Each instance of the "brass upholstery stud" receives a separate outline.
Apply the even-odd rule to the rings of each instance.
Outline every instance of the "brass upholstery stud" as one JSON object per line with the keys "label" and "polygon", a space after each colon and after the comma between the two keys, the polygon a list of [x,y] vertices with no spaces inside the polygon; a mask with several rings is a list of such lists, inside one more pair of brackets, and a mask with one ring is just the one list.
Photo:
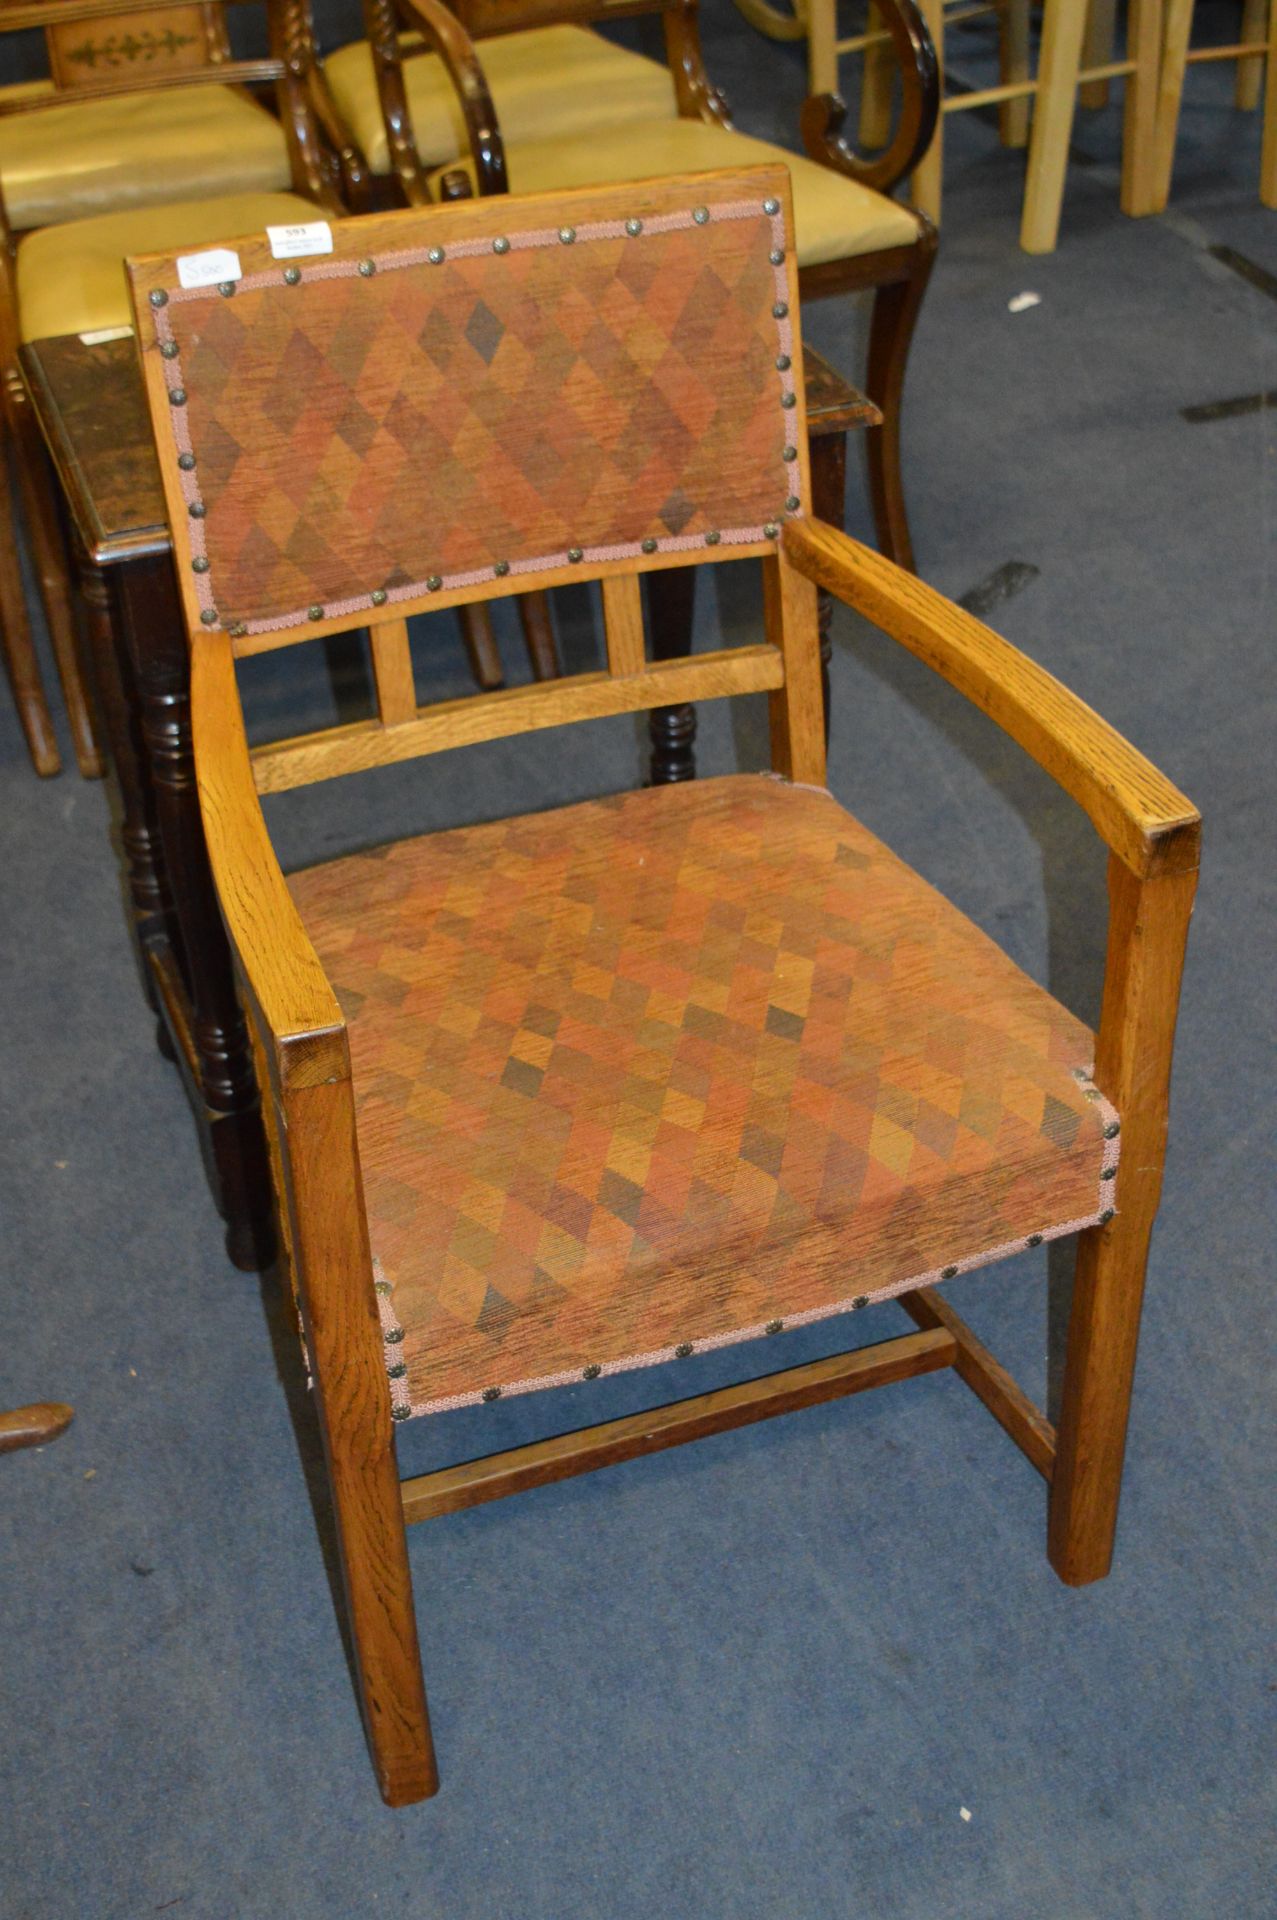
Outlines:
{"label": "brass upholstery stud", "polygon": [[1106,1226],[1115,1216],[1114,1209],[1106,1209],[1099,1215],[1099,1223]]}
{"label": "brass upholstery stud", "polygon": [[775,319],[779,321],[783,320],[788,317],[789,310],[786,302],[782,301],[778,301],[773,305],[772,314]]}
{"label": "brass upholstery stud", "polygon": [[208,626],[212,626],[216,624],[219,617],[215,609],[210,608],[202,610],[200,617],[202,623]]}
{"label": "brass upholstery stud", "polygon": [[721,539],[721,534],[719,530],[708,530],[705,535],[706,544],[711,546],[719,544]]}
{"label": "brass upholstery stud", "polygon": [[247,633],[247,627],[245,623],[241,622],[234,622],[228,629],[231,638],[243,638]]}
{"label": "brass upholstery stud", "polygon": [[642,220],[636,217],[629,217],[625,223],[625,230],[628,236],[636,237],[642,233],[643,229]]}
{"label": "brass upholstery stud", "polygon": [[958,1269],[956,1265],[951,1265],[945,1267],[942,1271],[941,1279],[951,1279],[957,1275]]}
{"label": "brass upholstery stud", "polygon": [[428,592],[434,593],[439,591],[442,586],[442,577],[436,574],[428,577],[426,581],[426,587]]}
{"label": "brass upholstery stud", "polygon": [[186,404],[187,394],[185,389],[179,386],[168,389],[168,396],[171,406],[180,407]]}
{"label": "brass upholstery stud", "polygon": [[373,605],[379,607],[386,604],[388,597],[387,590],[383,588],[373,589],[370,597]]}
{"label": "brass upholstery stud", "polygon": [[431,247],[428,251],[427,258],[430,264],[435,265],[441,264],[445,257],[444,249],[436,245]]}
{"label": "brass upholstery stud", "polygon": [[192,571],[200,575],[206,574],[209,570],[209,562],[206,556],[197,556],[191,561]]}
{"label": "brass upholstery stud", "polygon": [[493,573],[498,577],[504,577],[508,575],[510,570],[510,563],[506,560],[500,560],[494,563]]}
{"label": "brass upholstery stud", "polygon": [[390,1283],[384,1280],[375,1282],[375,1290],[378,1295],[385,1297],[389,1297],[393,1291]]}
{"label": "brass upholstery stud", "polygon": [[787,512],[794,513],[799,510],[801,503],[800,498],[796,495],[789,495],[786,500],[785,504]]}
{"label": "brass upholstery stud", "polygon": [[394,1345],[402,1343],[405,1337],[404,1330],[399,1327],[388,1329],[384,1335],[385,1343]]}
{"label": "brass upholstery stud", "polygon": [[796,393],[791,391],[782,395],[781,400],[782,408],[787,410],[792,409],[797,405],[797,398]]}
{"label": "brass upholstery stud", "polygon": [[149,302],[152,307],[157,309],[165,306],[168,301],[168,293],[162,289],[154,289],[149,295]]}
{"label": "brass upholstery stud", "polygon": [[392,1379],[397,1379],[405,1377],[407,1372],[406,1364],[402,1362],[399,1362],[387,1368],[388,1377]]}
{"label": "brass upholstery stud", "polygon": [[568,225],[559,229],[558,235],[560,242],[566,245],[572,244],[576,238],[576,230]]}
{"label": "brass upholstery stud", "polygon": [[644,538],[641,544],[642,551],[646,554],[650,554],[656,552],[658,548],[658,542],[655,537],[649,536]]}
{"label": "brass upholstery stud", "polygon": [[867,1295],[862,1295],[854,1298],[852,1302],[852,1310],[855,1311],[862,1309],[870,1303]]}
{"label": "brass upholstery stud", "polygon": [[1111,1140],[1119,1136],[1120,1130],[1120,1123],[1115,1120],[1106,1126],[1104,1130],[1104,1139]]}
{"label": "brass upholstery stud", "polygon": [[1115,1179],[1117,1170],[1114,1166],[1103,1170],[1101,1174],[1101,1180],[1105,1182],[1109,1182]]}
{"label": "brass upholstery stud", "polygon": [[779,524],[775,522],[769,522],[764,525],[763,531],[766,538],[774,540],[779,536],[780,530]]}
{"label": "brass upholstery stud", "polygon": [[583,1368],[582,1375],[583,1379],[592,1380],[598,1378],[602,1371],[601,1366],[597,1363],[590,1363]]}
{"label": "brass upholstery stud", "polygon": [[396,1422],[400,1422],[411,1418],[411,1409],[402,1407],[394,1407],[392,1410],[392,1419]]}
{"label": "brass upholstery stud", "polygon": [[776,370],[783,373],[789,371],[792,363],[789,355],[782,353],[775,358],[775,363]]}
{"label": "brass upholstery stud", "polygon": [[359,260],[358,272],[361,277],[370,278],[375,274],[376,268],[374,260],[370,257]]}
{"label": "brass upholstery stud", "polygon": [[708,208],[704,206],[699,206],[693,209],[693,219],[695,223],[702,226],[708,223],[710,218],[710,213]]}
{"label": "brass upholstery stud", "polygon": [[693,1343],[684,1341],[678,1344],[674,1350],[675,1356],[681,1358],[689,1357],[693,1352]]}
{"label": "brass upholstery stud", "polygon": [[290,286],[295,286],[300,283],[302,277],[301,269],[294,265],[290,265],[283,270],[283,281]]}
{"label": "brass upholstery stud", "polygon": [[583,549],[574,545],[567,550],[567,558],[569,562],[575,564],[581,562],[583,558]]}
{"label": "brass upholstery stud", "polygon": [[777,267],[781,266],[784,262],[785,258],[785,254],[783,249],[777,248],[772,250],[769,255],[770,264]]}
{"label": "brass upholstery stud", "polygon": [[195,456],[189,452],[182,452],[178,457],[177,464],[180,470],[187,472],[192,471],[196,464]]}
{"label": "brass upholstery stud", "polygon": [[316,621],[321,620],[324,616],[324,607],[317,603],[309,606],[308,611],[308,616],[311,620]]}
{"label": "brass upholstery stud", "polygon": [[491,1386],[484,1389],[482,1393],[482,1400],[485,1402],[493,1402],[501,1397],[501,1388],[496,1386]]}
{"label": "brass upholstery stud", "polygon": [[226,299],[234,296],[236,289],[236,283],[232,281],[225,281],[218,284],[217,290],[220,295]]}
{"label": "brass upholstery stud", "polygon": [[792,445],[786,445],[783,450],[782,458],[784,462],[788,464],[797,461],[798,457],[798,450],[796,446]]}
{"label": "brass upholstery stud", "polygon": [[189,504],[188,509],[189,516],[194,519],[203,519],[206,515],[206,505],[201,501],[194,501]]}
{"label": "brass upholstery stud", "polygon": [[771,1335],[779,1334],[783,1329],[783,1321],[779,1319],[773,1319],[767,1323],[764,1330],[766,1334]]}
{"label": "brass upholstery stud", "polygon": [[169,339],[161,343],[160,352],[165,359],[175,359],[180,351],[177,341]]}
{"label": "brass upholstery stud", "polygon": [[770,217],[773,217],[780,212],[780,204],[777,199],[769,197],[763,201],[763,212]]}
{"label": "brass upholstery stud", "polygon": [[1039,1246],[1043,1243],[1043,1235],[1039,1233],[1029,1236],[1025,1244],[1030,1248],[1035,1248]]}
{"label": "brass upholstery stud", "polygon": [[499,255],[504,255],[510,250],[510,242],[508,238],[504,236],[500,236],[493,240],[493,252]]}

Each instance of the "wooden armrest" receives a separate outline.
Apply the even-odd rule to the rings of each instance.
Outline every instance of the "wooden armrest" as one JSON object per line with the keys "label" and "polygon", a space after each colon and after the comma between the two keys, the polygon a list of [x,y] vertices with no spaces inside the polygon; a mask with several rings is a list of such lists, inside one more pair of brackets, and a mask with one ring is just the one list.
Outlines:
{"label": "wooden armrest", "polygon": [[1194,871],[1198,864],[1200,817],[1192,803],[1119,733],[1050,674],[970,614],[882,556],[822,522],[797,520],[785,524],[784,552],[801,573],[861,613],[934,670],[998,724],[1083,808],[1107,846],[1137,876]]}
{"label": "wooden armrest", "polygon": [[363,213],[371,210],[370,181],[366,160],[343,123],[321,66],[313,59],[305,68],[303,81],[307,103],[321,139],[332,158],[344,206],[352,212]]}
{"label": "wooden armrest", "polygon": [[388,138],[396,170],[412,204],[421,204],[428,198],[403,84],[399,34],[401,16],[441,58],[456,93],[463,114],[479,195],[484,196],[508,191],[503,142],[489,88],[472,40],[458,19],[439,0],[364,0],[365,25],[384,102],[394,103],[386,115]]}
{"label": "wooden armrest", "polygon": [[302,923],[270,842],[252,773],[229,636],[216,633],[199,637],[192,648],[191,698],[197,782],[207,847],[222,914],[241,972],[272,1041],[282,1085],[312,1085],[349,1077],[349,1061],[343,1013]]}
{"label": "wooden armrest", "polygon": [[914,170],[932,143],[940,110],[941,88],[936,49],[929,30],[914,0],[878,0],[882,22],[890,36],[901,74],[902,100],[900,115],[891,144],[871,160],[857,155],[843,136],[847,108],[836,94],[810,95],[804,104],[800,121],[803,144],[810,157],[878,191],[888,193]]}

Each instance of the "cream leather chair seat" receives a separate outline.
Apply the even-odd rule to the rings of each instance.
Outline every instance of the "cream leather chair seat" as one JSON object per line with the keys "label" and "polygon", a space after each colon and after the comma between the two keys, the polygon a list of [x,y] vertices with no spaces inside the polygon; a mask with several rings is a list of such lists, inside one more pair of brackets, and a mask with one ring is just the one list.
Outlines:
{"label": "cream leather chair seat", "polygon": [[788,165],[792,184],[796,246],[800,268],[918,242],[918,222],[906,207],[811,160],[752,137],[698,121],[676,119],[615,127],[585,136],[505,143],[510,191],[522,194],[778,162]]}
{"label": "cream leather chair seat", "polygon": [[325,217],[311,201],[291,193],[247,194],[142,208],[44,228],[20,238],[16,257],[20,334],[26,340],[131,326],[131,309],[123,267],[126,256],[179,249],[185,252],[259,232],[267,225],[282,225]]}
{"label": "cream leather chair seat", "polygon": [[[666,66],[615,46],[587,29],[561,24],[482,40],[477,49],[506,142],[593,133],[628,121],[674,119],[677,109],[672,76]],[[403,70],[417,148],[423,166],[430,167],[453,161],[467,150],[465,127],[452,83],[438,55],[424,54],[404,59]],[[362,41],[343,47],[325,60],[324,75],[341,117],[374,174],[384,176],[393,171],[369,45]],[[420,41],[406,35],[401,43],[406,49]]]}
{"label": "cream leather chair seat", "polygon": [[284,133],[271,112],[238,90],[213,85],[79,102],[72,99],[37,113],[0,118],[0,176],[10,228],[23,230],[149,204],[193,198],[202,191],[235,194],[288,190],[291,174]]}

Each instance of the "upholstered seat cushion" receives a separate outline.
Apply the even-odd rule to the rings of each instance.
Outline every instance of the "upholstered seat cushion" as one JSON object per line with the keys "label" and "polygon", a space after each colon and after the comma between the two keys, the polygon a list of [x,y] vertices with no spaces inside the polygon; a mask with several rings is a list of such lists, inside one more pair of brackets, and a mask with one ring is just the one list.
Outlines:
{"label": "upholstered seat cushion", "polygon": [[174,249],[191,251],[277,225],[315,219],[316,207],[300,195],[282,194],[247,194],[143,208],[42,229],[20,238],[16,257],[20,331],[25,340],[131,325],[132,314],[122,261],[128,256]]}
{"label": "upholstered seat cushion", "polygon": [[795,242],[800,267],[916,243],[920,231],[916,219],[906,207],[811,160],[761,140],[702,122],[674,118],[667,121],[615,126],[586,135],[505,144],[511,192],[525,194],[754,165],[784,163],[792,182]]}
{"label": "upholstered seat cushion", "polygon": [[284,135],[275,117],[240,90],[211,85],[55,105],[39,112],[0,119],[0,177],[10,228],[22,230],[165,201],[181,201],[202,194],[236,194],[287,190],[291,177]]}
{"label": "upholstered seat cushion", "polygon": [[[507,141],[595,132],[631,119],[658,120],[676,115],[673,80],[667,67],[613,45],[587,29],[562,24],[483,40],[478,52],[493,98],[503,136]],[[417,150],[426,167],[448,162],[467,151],[467,137],[455,90],[438,55],[421,54],[405,59],[403,69]],[[361,41],[343,47],[326,59],[324,72],[340,115],[374,174],[386,175],[392,167],[369,45]],[[403,45],[419,44],[407,35]]]}
{"label": "upholstered seat cushion", "polygon": [[817,1319],[973,1267],[1096,1220],[1114,1204],[1118,1122],[1087,1080],[1091,1034],[825,793],[739,775],[419,838],[294,875],[291,890],[349,1019],[362,1167],[396,1418],[628,1368]]}

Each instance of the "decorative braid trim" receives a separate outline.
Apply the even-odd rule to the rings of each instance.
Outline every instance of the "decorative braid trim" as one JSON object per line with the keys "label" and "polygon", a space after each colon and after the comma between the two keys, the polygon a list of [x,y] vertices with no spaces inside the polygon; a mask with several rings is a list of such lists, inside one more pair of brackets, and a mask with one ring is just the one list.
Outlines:
{"label": "decorative braid trim", "polygon": [[[405,1331],[393,1307],[393,1288],[377,1259],[373,1262],[391,1399],[392,1419],[399,1421],[481,1404],[488,1399],[505,1398],[578,1383],[585,1378],[609,1377],[687,1356],[688,1350],[703,1353],[765,1337],[777,1330],[774,1321],[750,1325],[690,1343],[682,1343],[609,1361],[587,1376],[583,1368],[508,1382],[492,1381],[485,1389],[418,1402],[412,1400],[403,1354]],[[781,1330],[787,1331],[886,1301],[906,1292],[937,1285],[1041,1245],[1106,1223],[1116,1210],[1116,1175],[1120,1152],[1120,1132],[1104,1138],[1095,1212],[1044,1228],[1039,1232],[992,1247],[866,1293],[850,1295],[830,1304],[783,1318]],[[1074,1077],[1084,1085],[1086,1098],[1098,1105],[1107,1129],[1120,1126],[1118,1113],[1093,1084],[1092,1069],[1074,1069]],[[396,1376],[391,1370],[399,1365],[406,1370]]]}
{"label": "decorative braid trim", "polygon": [[[508,563],[507,573],[498,574],[495,566],[427,578],[386,590],[384,601],[374,602],[371,591],[324,604],[319,619],[344,619],[425,597],[429,593],[462,591],[526,574],[537,574],[571,565],[567,549]],[[691,208],[646,218],[634,243],[649,235],[762,216],[769,220],[773,250],[786,250],[784,213],[766,214],[758,201],[748,200],[705,207],[708,219],[697,220]],[[243,276],[235,285],[237,292],[287,285],[291,292],[311,281],[367,277],[359,260],[330,260],[300,268],[288,263],[299,279],[287,282],[283,266]],[[788,411],[795,405],[794,332],[789,311],[786,271],[783,264],[774,269],[775,304],[786,311],[776,323],[778,357],[788,363],[777,371],[783,434],[789,434]],[[702,552],[724,558],[734,548],[755,546],[772,538],[767,524],[718,530],[714,541],[703,535],[658,537],[655,554]],[[158,343],[176,345],[170,318],[171,307],[223,298],[216,286],[188,288],[166,287],[166,304],[151,310]],[[236,626],[236,634],[255,635],[314,626],[308,606]],[[367,256],[375,275],[432,264],[430,247],[416,247]],[[581,566],[650,557],[638,541],[581,549]],[[195,573],[195,594],[205,626],[222,628],[212,572]],[[505,251],[512,253],[562,245],[559,228],[544,228],[508,235]],[[628,237],[624,219],[586,223],[575,230],[575,244]],[[177,453],[196,458],[185,404],[171,406],[170,421]],[[489,256],[496,236],[456,242],[443,249],[443,260]],[[186,506],[203,505],[197,465],[188,471],[178,468],[178,481]],[[204,514],[188,520],[192,559],[208,560]],[[185,388],[180,352],[162,363],[169,395]],[[788,466],[784,467],[784,498],[793,494]],[[785,516],[802,518],[801,506]]]}

